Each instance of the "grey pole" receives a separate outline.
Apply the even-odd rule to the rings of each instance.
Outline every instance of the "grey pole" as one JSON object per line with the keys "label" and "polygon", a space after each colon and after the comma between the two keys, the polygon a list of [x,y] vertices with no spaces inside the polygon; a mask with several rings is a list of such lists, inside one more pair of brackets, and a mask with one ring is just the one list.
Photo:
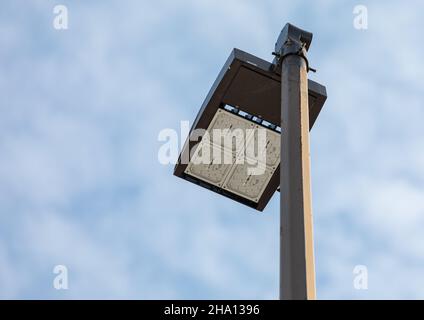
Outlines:
{"label": "grey pole", "polygon": [[287,23],[277,41],[275,51],[277,66],[281,68],[281,126],[282,130],[281,149],[280,182],[281,189],[280,198],[280,299],[286,300],[299,299],[316,299],[314,254],[313,245],[313,229],[311,201],[309,138],[308,81],[307,73],[309,68],[306,54],[312,39],[312,34]]}

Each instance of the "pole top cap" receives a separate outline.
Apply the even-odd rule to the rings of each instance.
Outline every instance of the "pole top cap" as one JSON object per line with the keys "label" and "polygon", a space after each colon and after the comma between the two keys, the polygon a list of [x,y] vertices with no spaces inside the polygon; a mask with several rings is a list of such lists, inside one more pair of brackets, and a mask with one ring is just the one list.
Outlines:
{"label": "pole top cap", "polygon": [[275,45],[275,52],[279,53],[283,52],[283,48],[287,41],[290,40],[294,41],[299,42],[308,50],[310,46],[312,40],[313,34],[297,27],[289,23],[287,23],[281,31],[279,36]]}

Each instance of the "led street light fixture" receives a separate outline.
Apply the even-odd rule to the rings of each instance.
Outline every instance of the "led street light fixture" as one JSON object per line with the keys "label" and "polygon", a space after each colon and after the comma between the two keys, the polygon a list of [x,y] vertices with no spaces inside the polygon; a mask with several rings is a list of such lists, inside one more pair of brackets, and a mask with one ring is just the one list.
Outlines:
{"label": "led street light fixture", "polygon": [[[174,170],[175,175],[256,209],[262,212],[279,185],[280,165],[280,135],[284,133],[277,124],[280,124],[281,76],[273,64],[237,49],[234,49],[208,94],[194,122],[187,140]],[[325,87],[308,79],[309,115],[310,129],[314,123],[326,99]],[[206,132],[200,140],[195,132],[201,128]],[[219,140],[213,139],[215,131],[220,133]],[[264,141],[261,132],[266,132]]]}

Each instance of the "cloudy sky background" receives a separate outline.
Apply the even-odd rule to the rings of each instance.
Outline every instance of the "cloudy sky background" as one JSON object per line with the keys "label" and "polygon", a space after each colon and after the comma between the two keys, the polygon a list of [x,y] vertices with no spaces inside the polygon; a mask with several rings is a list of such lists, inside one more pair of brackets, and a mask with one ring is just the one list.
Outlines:
{"label": "cloudy sky background", "polygon": [[[234,46],[270,61],[274,42],[284,24],[290,22],[315,33],[310,52],[311,66],[319,70],[311,78],[327,85],[329,98],[311,134],[317,287],[318,299],[424,298],[424,148],[422,123],[424,118],[424,46],[422,40],[424,3],[420,1],[255,1],[244,0],[130,1],[30,1],[2,0],[0,4],[0,298],[118,298],[273,299],[278,297],[278,258],[279,200],[275,195],[263,214],[172,176],[173,166],[163,166],[157,161],[159,131],[165,128],[179,129],[180,120],[193,120],[206,94],[230,52]],[[69,29],[61,32],[53,28],[53,6],[64,3],[69,9]],[[58,291],[53,288],[53,267],[59,264],[67,265],[69,272],[69,290]],[[353,7],[364,3],[368,9],[368,31],[353,28]],[[369,290],[355,290],[353,269],[357,265],[368,266]]]}

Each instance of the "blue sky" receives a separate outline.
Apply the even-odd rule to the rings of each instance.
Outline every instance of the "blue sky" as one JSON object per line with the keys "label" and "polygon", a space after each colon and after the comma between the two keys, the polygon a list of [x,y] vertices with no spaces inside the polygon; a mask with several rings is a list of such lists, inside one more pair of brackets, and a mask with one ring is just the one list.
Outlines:
{"label": "blue sky", "polygon": [[[263,214],[172,176],[173,167],[159,164],[157,154],[161,144],[156,137],[163,128],[179,129],[181,119],[192,121],[233,46],[271,61],[274,42],[284,24],[290,22],[315,34],[309,54],[311,65],[319,71],[310,77],[326,85],[329,98],[311,134],[312,180],[317,284],[318,299],[424,298],[424,148],[422,124],[424,117],[424,71],[422,34],[424,5],[422,1],[264,1],[235,0],[139,1],[27,1],[5,0],[0,2],[0,298],[118,298],[273,299],[278,297],[278,259],[279,199],[275,195]],[[61,32],[53,28],[53,6],[65,4],[69,12],[69,29]],[[60,264],[66,265],[69,273],[69,290],[53,289],[53,267]],[[369,290],[355,290],[353,286],[353,267],[364,264],[368,269]],[[368,30],[358,30],[353,27],[353,7],[362,3],[368,7]]]}

